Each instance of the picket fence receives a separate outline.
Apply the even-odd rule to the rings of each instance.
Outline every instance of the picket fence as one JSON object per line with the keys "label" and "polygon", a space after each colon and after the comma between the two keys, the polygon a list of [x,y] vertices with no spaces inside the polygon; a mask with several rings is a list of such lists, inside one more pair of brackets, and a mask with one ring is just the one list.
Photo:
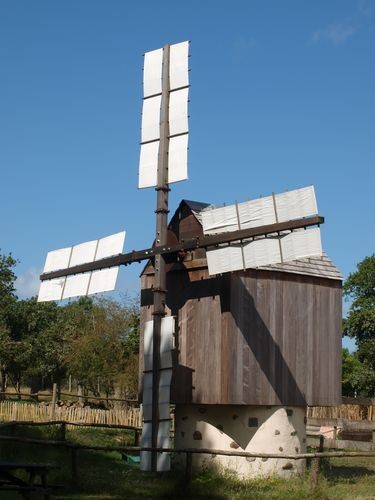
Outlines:
{"label": "picket fence", "polygon": [[[142,427],[142,416],[139,408],[134,407],[122,410],[113,409],[109,410],[73,407],[56,406],[54,410],[54,420],[78,423],[116,425],[124,425],[138,427]],[[2,401],[0,404],[0,421],[22,421],[45,422],[51,420],[51,406],[47,406],[29,403],[22,403],[7,401]]]}
{"label": "picket fence", "polygon": [[321,406],[323,407],[308,407],[307,414],[307,418],[332,419],[341,419],[361,421],[362,420],[375,420],[375,405],[347,404],[343,404],[335,407]]}
{"label": "picket fence", "polygon": [[[142,427],[142,415],[139,407],[130,406],[125,409],[112,409],[108,410],[76,407],[55,406],[53,420],[80,423],[95,424],[124,425],[138,427]],[[9,401],[0,401],[0,421],[26,421],[43,422],[50,421],[52,417],[52,406],[29,403]],[[322,418],[356,420],[375,420],[375,405],[344,404],[334,407],[308,407],[307,412],[307,418]]]}

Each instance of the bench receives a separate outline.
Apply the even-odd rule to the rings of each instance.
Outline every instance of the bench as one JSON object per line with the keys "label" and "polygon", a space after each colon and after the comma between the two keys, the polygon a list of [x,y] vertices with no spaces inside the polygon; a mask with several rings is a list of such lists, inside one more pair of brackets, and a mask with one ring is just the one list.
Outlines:
{"label": "bench", "polygon": [[[57,466],[50,464],[40,464],[30,463],[26,464],[18,463],[0,462],[0,490],[17,491],[26,499],[31,498],[32,494],[35,493],[43,494],[46,500],[50,499],[50,494],[57,486],[47,484],[47,476],[48,472]],[[25,473],[27,478],[23,479],[18,476],[17,472]]]}

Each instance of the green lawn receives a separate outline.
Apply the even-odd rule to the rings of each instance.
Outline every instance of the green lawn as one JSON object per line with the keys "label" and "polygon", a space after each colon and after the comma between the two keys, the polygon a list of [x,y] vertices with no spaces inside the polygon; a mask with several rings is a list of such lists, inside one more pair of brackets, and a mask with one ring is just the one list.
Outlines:
{"label": "green lawn", "polygon": [[[311,490],[308,471],[304,477],[285,481],[276,478],[252,481],[239,481],[228,475],[220,475],[208,472],[196,474],[189,486],[185,485],[183,472],[175,471],[158,475],[140,472],[138,466],[127,464],[117,452],[103,452],[83,450],[78,452],[79,480],[74,484],[71,479],[71,460],[70,449],[2,442],[0,459],[9,461],[44,462],[57,464],[59,468],[49,474],[50,482],[65,486],[55,495],[58,500],[79,499],[174,499],[286,499],[375,498],[375,458],[337,458],[323,463],[318,486],[315,490]],[[130,432],[116,430],[84,429],[67,430],[67,440],[83,444],[118,445],[132,444],[132,436]],[[55,429],[19,427],[17,435],[52,438],[58,437]],[[0,499],[9,500],[20,498],[17,494],[0,493]]]}

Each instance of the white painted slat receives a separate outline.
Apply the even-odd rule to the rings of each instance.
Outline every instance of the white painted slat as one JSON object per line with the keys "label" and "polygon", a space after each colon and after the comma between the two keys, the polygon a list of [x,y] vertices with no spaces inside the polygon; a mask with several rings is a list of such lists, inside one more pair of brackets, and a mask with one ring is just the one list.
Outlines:
{"label": "white painted slat", "polygon": [[244,250],[245,262],[246,268],[253,268],[268,264],[276,263],[281,261],[280,249],[279,240],[276,238],[267,237],[244,244]]}
{"label": "white painted slat", "polygon": [[86,242],[73,246],[72,251],[72,255],[71,255],[69,267],[71,267],[85,263],[94,261],[95,254],[98,242],[96,239],[92,241]]}
{"label": "white painted slat", "polygon": [[64,277],[62,278],[58,278],[50,280],[42,281],[40,285],[38,297],[38,302],[52,301],[55,300],[57,301],[62,299],[62,293],[66,278]]}
{"label": "white painted slat", "polygon": [[[168,421],[163,421],[158,423],[157,447],[164,448],[170,448],[170,420],[166,420]],[[159,453],[157,459],[157,471],[166,471],[170,470],[170,453]]]}
{"label": "white painted slat", "polygon": [[153,382],[152,378],[153,378],[152,372],[150,372],[144,374],[143,385],[143,404],[146,405],[151,405],[152,403],[152,388]]}
{"label": "white painted slat", "polygon": [[239,270],[243,268],[242,251],[240,245],[232,245],[229,247],[219,247],[212,250],[207,251],[207,260],[209,272],[210,275],[219,274],[236,270]]}
{"label": "white painted slat", "polygon": [[160,372],[159,385],[159,403],[162,404],[166,403],[169,404],[170,402],[170,389],[172,377],[172,369],[165,369]]}
{"label": "white painted slat", "polygon": [[158,405],[159,411],[159,418],[161,419],[165,419],[170,418],[170,404],[169,402],[167,403],[159,403],[159,407]]}
{"label": "white painted slat", "polygon": [[170,93],[169,112],[169,133],[171,136],[174,135],[188,132],[188,90],[190,89],[186,88]]}
{"label": "white painted slat", "polygon": [[273,200],[271,196],[261,198],[238,204],[238,210],[239,212],[241,229],[252,228],[275,223],[276,219]]}
{"label": "white painted slat", "polygon": [[156,96],[151,98],[145,99],[143,102],[142,117],[141,138],[141,142],[151,141],[160,138],[160,120],[161,100],[161,96]]}
{"label": "white painted slat", "polygon": [[[165,472],[170,470],[171,465],[170,464],[170,454],[168,453],[159,453],[157,457],[157,471],[161,472]],[[163,446],[164,448],[167,447],[167,442],[166,437],[164,442],[163,440],[164,445]],[[169,445],[169,440],[168,443]]]}
{"label": "white painted slat", "polygon": [[139,170],[139,178],[138,187],[141,188],[153,187],[157,185],[157,169],[158,161],[159,145],[159,141],[154,142],[141,145],[140,157]]}
{"label": "white painted slat", "polygon": [[63,269],[68,267],[71,253],[72,247],[64,248],[48,252],[47,255],[43,271],[45,273]]}
{"label": "white painted slat", "polygon": [[146,422],[146,420],[151,420],[152,418],[152,404],[150,403],[147,404],[143,403],[143,418]]}
{"label": "white painted slat", "polygon": [[62,298],[65,299],[79,296],[83,296],[87,294],[88,286],[90,278],[91,273],[86,273],[80,274],[75,275],[67,276]]}
{"label": "white painted slat", "polygon": [[189,85],[188,61],[189,51],[189,41],[185,41],[180,43],[174,44],[170,46],[170,89],[174,89]]}
{"label": "white painted slat", "polygon": [[161,327],[160,350],[160,367],[165,368],[172,367],[172,359],[173,341],[173,337],[175,326],[175,316],[167,316],[162,319]]}
{"label": "white painted slat", "polygon": [[317,205],[314,188],[312,185],[307,187],[275,195],[275,201],[277,209],[277,213],[279,222],[287,221],[299,218],[315,215],[318,213]]}
{"label": "white painted slat", "polygon": [[[173,332],[174,334],[175,316],[168,316],[162,319],[161,328],[160,348],[161,362],[161,368],[168,368],[172,366]],[[152,370],[153,364],[153,320],[145,322],[143,338],[144,338],[144,370]]]}
{"label": "white painted slat", "polygon": [[152,370],[153,364],[153,320],[145,322],[144,330],[144,370]]}
{"label": "white painted slat", "polygon": [[235,205],[228,205],[220,208],[203,211],[201,213],[202,222],[204,234],[212,234],[225,232],[229,231],[233,231],[238,229],[238,220],[237,213]]}
{"label": "white painted slat", "polygon": [[99,239],[95,260],[100,260],[100,259],[108,257],[122,253],[124,245],[126,233],[127,232],[124,231]]}
{"label": "white painted slat", "polygon": [[144,422],[142,430],[141,443],[142,446],[146,446],[143,440],[151,440],[152,436],[152,427],[151,422]]}
{"label": "white painted slat", "polygon": [[162,89],[162,67],[163,49],[158,49],[152,51],[146,52],[144,58],[143,86],[144,90],[144,97],[145,97],[161,93]]}
{"label": "white painted slat", "polygon": [[188,179],[187,166],[188,138],[188,134],[171,138],[169,142],[169,150],[168,175],[169,173],[168,182],[171,183]]}
{"label": "white painted slat", "polygon": [[314,229],[298,230],[294,231],[281,239],[282,250],[284,261],[289,261],[305,257],[322,255],[322,250],[320,232],[320,228],[312,228]]}
{"label": "white painted slat", "polygon": [[91,278],[87,294],[101,293],[107,291],[111,291],[115,289],[119,270],[119,266],[100,270],[92,271]]}
{"label": "white painted slat", "polygon": [[[151,422],[144,422],[143,425],[141,437],[141,447],[152,447],[152,426]],[[151,452],[145,452],[141,451],[140,456],[140,469],[143,471],[147,471],[151,470]],[[146,420],[145,411],[145,407],[143,407],[143,413]],[[147,416],[147,420],[151,420],[151,415]]]}
{"label": "white painted slat", "polygon": [[[140,454],[140,470],[143,471],[151,471],[151,464],[152,456],[151,452],[147,452],[141,451]],[[144,446],[146,447],[150,447],[149,443],[145,442]]]}

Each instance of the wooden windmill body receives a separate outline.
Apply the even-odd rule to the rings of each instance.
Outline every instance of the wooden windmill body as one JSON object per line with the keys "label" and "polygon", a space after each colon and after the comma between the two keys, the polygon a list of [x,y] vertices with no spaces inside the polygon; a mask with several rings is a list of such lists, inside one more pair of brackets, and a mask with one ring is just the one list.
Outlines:
{"label": "wooden windmill body", "polygon": [[[305,448],[305,418],[307,405],[338,405],[341,397],[341,276],[329,258],[324,255],[213,276],[208,275],[205,249],[199,249],[181,254],[167,265],[167,312],[176,317],[174,361],[171,391],[171,403],[176,405],[175,416],[175,446],[180,447],[242,448],[248,451],[280,452],[279,448],[295,453]],[[183,240],[202,235],[201,214],[207,204],[183,200],[169,223],[170,239]],[[209,458],[203,456],[195,459],[207,465],[207,461],[231,467],[244,476],[273,472],[289,474],[303,464],[293,464],[293,468],[284,470],[285,460],[249,463],[245,459]],[[151,260],[146,266],[141,277],[141,325],[153,318],[152,289],[154,285],[154,268]]]}

